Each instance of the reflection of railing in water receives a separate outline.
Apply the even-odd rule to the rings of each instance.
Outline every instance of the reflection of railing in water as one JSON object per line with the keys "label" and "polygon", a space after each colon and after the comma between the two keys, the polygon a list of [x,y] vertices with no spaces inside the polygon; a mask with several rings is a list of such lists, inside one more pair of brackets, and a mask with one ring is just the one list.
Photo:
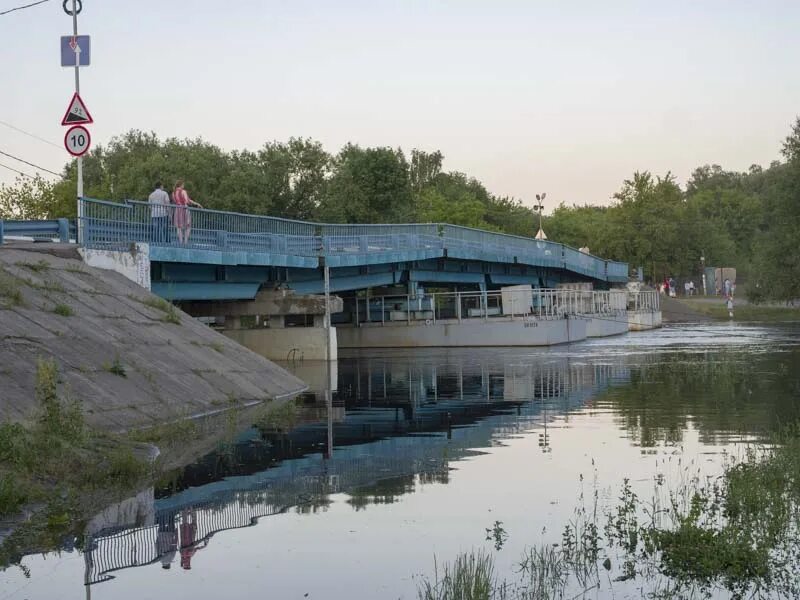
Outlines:
{"label": "reflection of railing in water", "polygon": [[[345,422],[333,425],[337,445],[334,454],[326,460],[319,451],[319,442],[325,438],[328,424],[306,424],[285,436],[301,453],[299,457],[246,476],[231,477],[190,488],[166,498],[156,500],[149,523],[121,531],[118,526],[88,535],[85,555],[88,584],[105,581],[114,570],[168,560],[172,551],[180,555],[184,569],[190,564],[192,553],[205,545],[216,532],[251,525],[261,518],[290,509],[311,510],[327,503],[330,494],[362,489],[382,481],[413,476],[415,482],[447,480],[450,462],[478,453],[502,439],[544,425],[558,415],[583,405],[586,399],[615,379],[627,379],[627,369],[619,364],[573,365],[564,358],[536,364],[506,365],[502,356],[476,362],[466,354],[453,353],[445,365],[425,364],[416,366],[396,359],[368,357],[349,368],[341,369],[340,389],[346,403],[372,404],[348,414]],[[412,420],[419,435],[406,436],[407,429],[396,429],[397,409],[402,399],[412,410],[402,418]],[[418,390],[398,397],[396,387]],[[387,497],[408,492],[408,488],[388,491]],[[191,515],[194,529],[181,528]],[[352,506],[360,506],[370,498],[359,498]]]}

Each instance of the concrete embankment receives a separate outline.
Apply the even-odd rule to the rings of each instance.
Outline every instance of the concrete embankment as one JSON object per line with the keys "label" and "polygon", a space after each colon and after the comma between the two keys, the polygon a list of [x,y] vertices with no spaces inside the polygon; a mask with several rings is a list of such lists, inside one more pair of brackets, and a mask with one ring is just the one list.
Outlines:
{"label": "concrete embankment", "polygon": [[708,322],[713,321],[709,316],[698,311],[677,299],[669,297],[663,294],[660,296],[661,308],[664,323],[687,323]]}
{"label": "concrete embankment", "polygon": [[295,395],[305,389],[305,384],[290,373],[205,326],[117,273],[92,268],[83,263],[74,246],[32,244],[0,247],[0,420],[28,420],[37,408],[34,395],[37,361],[53,359],[60,372],[60,391],[82,402],[88,424],[113,431],[152,425],[183,418],[208,414],[265,400]]}

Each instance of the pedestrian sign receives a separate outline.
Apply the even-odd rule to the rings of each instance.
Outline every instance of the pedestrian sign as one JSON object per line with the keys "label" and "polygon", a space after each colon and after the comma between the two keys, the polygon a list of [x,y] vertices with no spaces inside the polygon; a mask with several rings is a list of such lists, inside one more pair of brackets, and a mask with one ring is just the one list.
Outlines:
{"label": "pedestrian sign", "polygon": [[91,49],[90,36],[86,35],[80,35],[76,36],[61,36],[60,41],[61,67],[90,66]]}
{"label": "pedestrian sign", "polygon": [[86,106],[77,92],[73,96],[61,123],[63,125],[73,125],[93,123],[93,120]]}

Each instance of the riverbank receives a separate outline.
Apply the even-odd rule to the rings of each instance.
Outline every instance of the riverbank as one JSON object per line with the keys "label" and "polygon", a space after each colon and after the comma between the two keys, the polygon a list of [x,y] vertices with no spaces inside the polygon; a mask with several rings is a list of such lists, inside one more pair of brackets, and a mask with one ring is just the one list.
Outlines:
{"label": "riverbank", "polygon": [[[740,321],[767,322],[785,322],[800,321],[800,307],[781,306],[754,304],[750,303],[743,299],[735,299],[734,308],[734,319]],[[690,310],[717,320],[730,320],[725,300],[716,298],[686,298],[673,300]]]}
{"label": "riverbank", "polygon": [[0,372],[3,376],[3,400],[0,404],[0,421],[28,422],[35,412],[34,391],[38,361],[54,361],[58,369],[60,386],[81,403],[87,425],[102,431],[118,432],[211,414],[301,393],[307,385],[280,367],[209,328],[116,272],[89,267],[81,260],[76,247],[64,244],[30,244],[0,247]]}

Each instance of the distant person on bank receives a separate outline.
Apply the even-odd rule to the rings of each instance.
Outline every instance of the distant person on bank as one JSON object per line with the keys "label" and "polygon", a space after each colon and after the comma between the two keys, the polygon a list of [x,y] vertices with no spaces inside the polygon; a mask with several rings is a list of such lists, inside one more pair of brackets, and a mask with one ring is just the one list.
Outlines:
{"label": "distant person on bank", "polygon": [[187,207],[191,205],[202,208],[200,204],[191,199],[184,188],[184,181],[180,179],[176,182],[173,194],[173,202],[175,206],[173,217],[174,224],[176,228],[178,240],[179,244],[187,244],[191,233],[191,214]]}
{"label": "distant person on bank", "polygon": [[155,185],[154,191],[149,195],[148,200],[151,212],[151,243],[166,243],[168,235],[168,217],[170,202],[169,194],[163,188],[163,184],[159,181]]}

